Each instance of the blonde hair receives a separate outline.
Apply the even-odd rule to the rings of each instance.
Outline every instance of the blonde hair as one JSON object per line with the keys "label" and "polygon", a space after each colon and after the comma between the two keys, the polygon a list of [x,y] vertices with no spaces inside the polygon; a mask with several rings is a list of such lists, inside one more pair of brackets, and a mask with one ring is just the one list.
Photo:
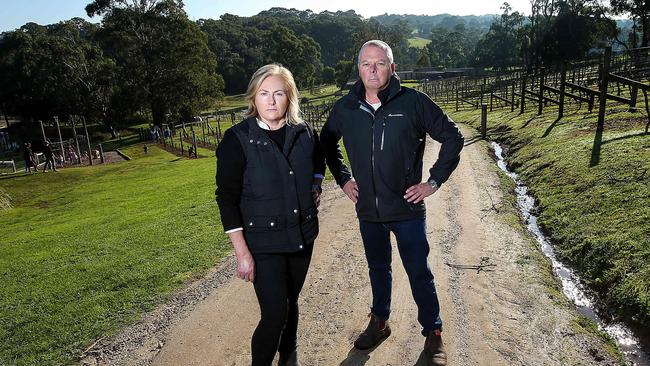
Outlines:
{"label": "blonde hair", "polygon": [[280,64],[275,63],[261,66],[252,76],[245,95],[245,99],[249,105],[245,115],[246,118],[255,117],[259,116],[255,103],[255,96],[264,80],[270,76],[277,76],[281,78],[285,84],[288,101],[287,109],[285,113],[285,122],[290,125],[296,125],[304,123],[300,116],[299,95],[292,73]]}

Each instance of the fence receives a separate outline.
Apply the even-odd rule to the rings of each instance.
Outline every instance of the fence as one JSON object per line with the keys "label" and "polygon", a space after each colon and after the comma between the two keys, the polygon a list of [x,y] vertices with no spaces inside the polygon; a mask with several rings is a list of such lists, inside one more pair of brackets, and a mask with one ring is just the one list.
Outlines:
{"label": "fence", "polygon": [[542,114],[545,107],[552,104],[558,106],[558,119],[562,118],[567,104],[575,104],[579,109],[585,104],[590,112],[594,109],[598,98],[598,128],[602,130],[607,106],[606,100],[612,100],[627,105],[630,111],[638,111],[639,90],[643,93],[645,109],[648,119],[645,129],[646,134],[650,127],[650,109],[648,105],[648,90],[650,86],[647,82],[650,75],[650,47],[629,50],[617,55],[612,55],[611,47],[607,47],[601,59],[592,59],[571,63],[564,63],[560,68],[540,68],[529,74],[522,70],[513,70],[506,74],[486,76],[479,78],[465,77],[432,81],[421,84],[418,88],[440,103],[454,104],[456,112],[465,106],[478,109],[484,104],[488,104],[490,112],[495,108],[508,108],[512,111],[518,108],[520,113],[531,107],[537,107],[537,113]]}
{"label": "fence", "polygon": [[[226,129],[232,126],[245,118],[245,111],[242,109],[233,111],[208,113],[202,115],[193,122],[175,124],[163,124],[162,127],[154,126],[148,129],[140,128],[138,132],[140,141],[149,141],[155,143],[160,147],[179,156],[198,157],[197,148],[199,147],[214,150],[223,137]],[[330,99],[316,102],[309,102],[301,104],[301,114],[303,119],[308,122],[318,131],[322,128],[333,105],[334,101]]]}

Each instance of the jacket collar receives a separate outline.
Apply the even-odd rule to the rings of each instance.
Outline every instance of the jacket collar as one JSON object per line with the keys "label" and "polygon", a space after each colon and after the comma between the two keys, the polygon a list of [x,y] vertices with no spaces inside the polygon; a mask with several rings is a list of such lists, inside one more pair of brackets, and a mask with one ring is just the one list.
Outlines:
{"label": "jacket collar", "polygon": [[[382,104],[386,104],[388,101],[392,99],[400,93],[401,89],[400,81],[395,74],[392,74],[387,87],[379,92],[378,96]],[[365,101],[365,88],[361,79],[359,79],[354,85],[354,86],[350,91],[348,95],[354,98],[357,105],[356,101]]]}
{"label": "jacket collar", "polygon": [[[301,133],[308,130],[304,122],[303,124],[296,125],[286,124],[286,129],[285,142],[282,151],[285,156],[288,156],[291,150],[295,143],[297,136]],[[267,137],[266,133],[264,131],[258,124],[257,118],[251,117],[243,121],[249,125],[249,133],[262,136]]]}

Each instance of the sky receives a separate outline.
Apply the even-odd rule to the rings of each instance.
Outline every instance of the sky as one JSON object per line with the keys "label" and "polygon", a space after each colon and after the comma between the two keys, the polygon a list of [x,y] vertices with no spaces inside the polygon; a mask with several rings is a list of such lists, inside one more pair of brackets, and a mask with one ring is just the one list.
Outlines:
{"label": "sky", "polygon": [[[227,13],[243,16],[251,16],[273,7],[295,8],[301,10],[309,9],[316,13],[323,11],[353,10],[366,18],[386,13],[397,14],[433,15],[447,13],[454,15],[465,15],[502,14],[500,9],[504,0],[376,0],[372,1],[360,0],[356,1],[344,0],[287,0],[283,1],[225,0],[184,0],[185,9],[191,19],[196,20],[203,18],[218,19],[222,14]],[[75,17],[79,17],[99,23],[100,18],[89,19],[84,10],[85,6],[92,0],[0,0],[0,32],[13,30],[29,22],[33,22],[44,25],[55,23]],[[507,0],[513,10],[528,14],[530,13],[530,0]]]}

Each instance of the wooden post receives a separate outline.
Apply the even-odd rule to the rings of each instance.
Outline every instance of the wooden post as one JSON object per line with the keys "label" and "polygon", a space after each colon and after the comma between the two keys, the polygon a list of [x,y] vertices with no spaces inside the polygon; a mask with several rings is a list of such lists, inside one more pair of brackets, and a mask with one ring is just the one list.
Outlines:
{"label": "wooden post", "polygon": [[42,120],[39,120],[40,125],[42,134],[42,139],[44,144],[47,140],[46,139],[45,131],[44,133],[44,128]]}
{"label": "wooden post", "polygon": [[513,79],[512,85],[511,96],[511,112],[514,112],[515,104],[515,94],[516,80]]}
{"label": "wooden post", "polygon": [[490,94],[490,96],[489,107],[491,113],[493,110],[493,97],[494,93],[491,89]]}
{"label": "wooden post", "polygon": [[481,135],[484,140],[486,138],[487,122],[487,105],[482,103],[481,108]]}
{"label": "wooden post", "polygon": [[523,114],[525,110],[525,99],[526,81],[527,75],[524,73],[522,73],[521,85],[520,96],[520,114]]}
{"label": "wooden post", "polygon": [[539,92],[538,99],[538,115],[541,115],[543,111],[543,105],[544,101],[543,97],[544,93],[544,85],[545,69],[546,68],[542,67],[539,70],[539,85],[538,94]]}
{"label": "wooden post", "polygon": [[162,138],[163,143],[163,147],[166,151],[167,143],[165,134],[165,130],[164,128],[165,124],[162,124],[161,126],[162,128],[160,130],[161,133],[160,134]]}
{"label": "wooden post", "polygon": [[3,101],[1,104],[0,102],[0,107],[2,107],[2,114],[3,114],[6,125],[6,127],[10,127],[10,126],[7,113],[6,107]]}
{"label": "wooden post", "polygon": [[207,122],[208,118],[206,116],[206,122],[204,122],[200,125],[202,125],[202,137],[204,145],[204,146],[208,144],[206,143],[205,130],[205,125]]}
{"label": "wooden post", "polygon": [[194,151],[194,155],[196,159],[198,157],[197,150],[197,143],[196,134],[193,128],[192,131],[192,139]]}
{"label": "wooden post", "polygon": [[75,140],[76,149],[78,164],[81,164],[81,159],[80,148],[78,138],[76,131],[76,127],[75,124],[74,119],[71,119],[71,123],[73,128],[73,136]]}
{"label": "wooden post", "polygon": [[56,126],[58,132],[59,142],[61,150],[61,153],[63,157],[63,162],[65,162],[66,161],[62,136],[60,128],[59,120],[58,116],[54,116],[54,118]]}
{"label": "wooden post", "polygon": [[632,85],[630,91],[630,103],[629,112],[636,112],[637,110],[636,105],[638,93],[638,86],[636,85]]}
{"label": "wooden post", "polygon": [[180,143],[181,155],[184,155],[184,149],[183,138],[183,134],[184,130],[180,130],[179,137]]}
{"label": "wooden post", "polygon": [[566,80],[566,65],[567,65],[566,61],[562,63],[562,70],[560,76],[560,105],[557,117],[559,119],[563,117],[564,115],[564,95],[565,89],[564,91]]}
{"label": "wooden post", "polygon": [[88,133],[87,127],[85,119],[85,116],[82,116],[82,122],[86,137],[87,141],[88,153],[89,158],[89,162],[92,167],[93,164],[92,157],[92,153],[90,141],[90,137]]}
{"label": "wooden post", "polygon": [[99,147],[100,159],[101,164],[104,164],[105,162],[104,154],[102,145],[100,142],[98,146]]}
{"label": "wooden post", "polygon": [[597,130],[602,130],[604,126],[604,120],[605,114],[607,93],[608,87],[608,77],[610,66],[612,51],[611,47],[606,47],[601,72],[599,104],[598,121]]}
{"label": "wooden post", "polygon": [[455,92],[456,94],[455,111],[458,112],[459,110],[459,92],[458,87]]}

